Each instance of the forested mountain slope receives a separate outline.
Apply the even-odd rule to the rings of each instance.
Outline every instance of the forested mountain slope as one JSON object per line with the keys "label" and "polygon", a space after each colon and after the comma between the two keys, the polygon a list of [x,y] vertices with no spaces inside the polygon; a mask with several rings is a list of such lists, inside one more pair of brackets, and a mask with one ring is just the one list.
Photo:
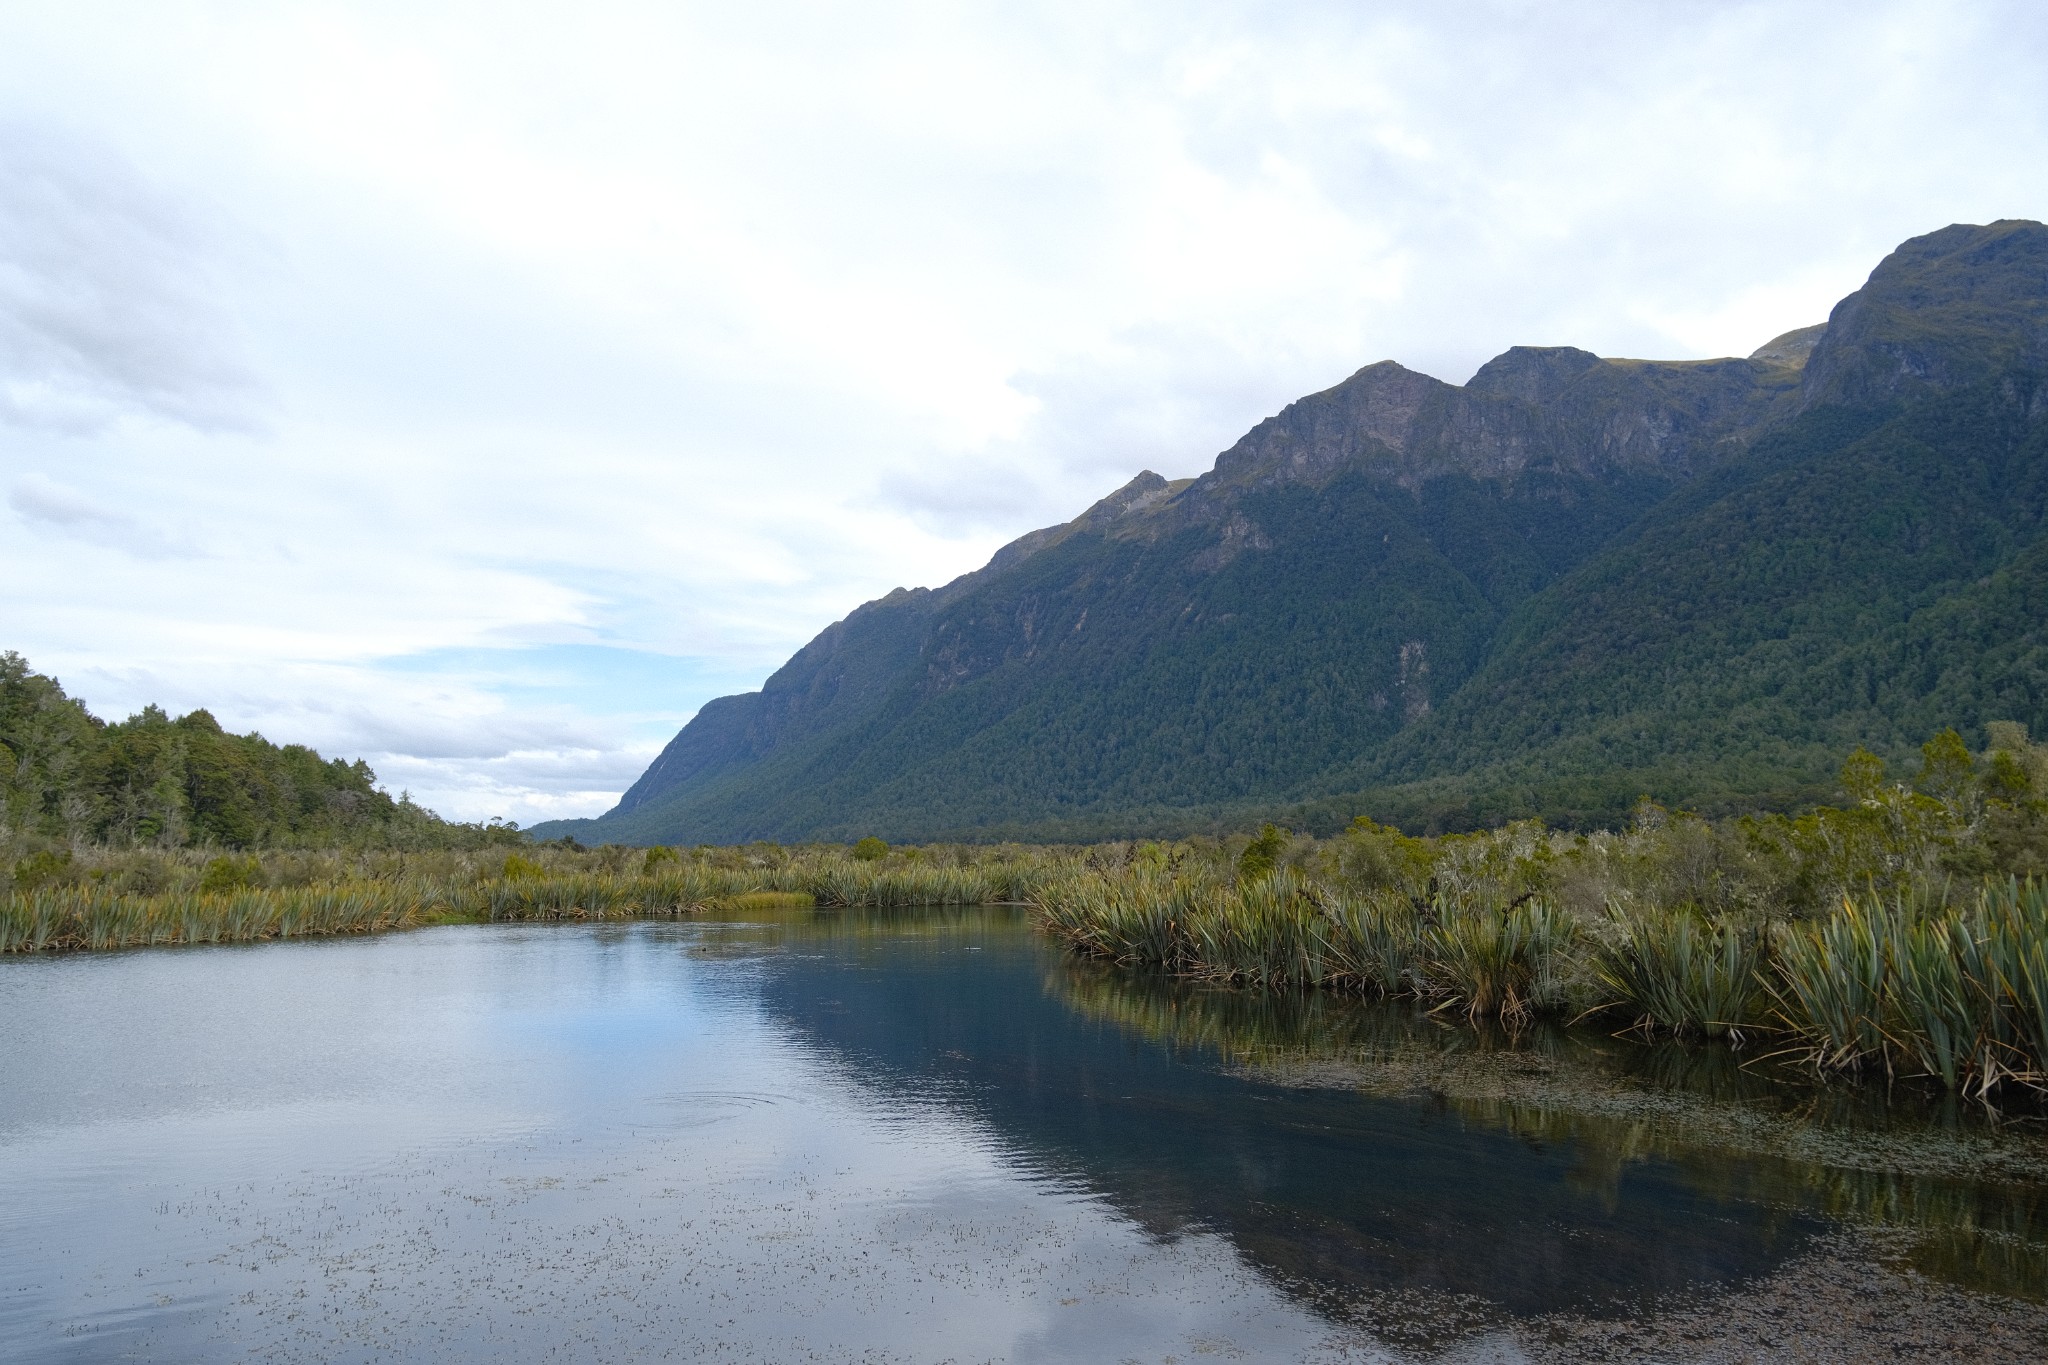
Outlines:
{"label": "forested mountain slope", "polygon": [[1825,796],[1833,767],[1855,742],[1891,751],[1945,724],[2048,723],[2048,552],[2039,544],[2048,488],[2048,228],[2008,222],[1949,228],[1903,245],[1819,328],[1786,335],[1747,358],[1682,363],[1606,360],[1569,348],[1513,348],[1457,387],[1382,361],[1262,422],[1192,482],[1143,475],[1071,523],[1024,536],[978,571],[937,590],[898,591],[831,626],[756,692],[709,703],[608,816],[536,830],[636,842],[855,837],[1082,837],[1185,830],[1272,814],[1319,826],[1362,812],[1446,828],[1528,813],[1577,824],[1613,819],[1641,793],[1718,810]]}

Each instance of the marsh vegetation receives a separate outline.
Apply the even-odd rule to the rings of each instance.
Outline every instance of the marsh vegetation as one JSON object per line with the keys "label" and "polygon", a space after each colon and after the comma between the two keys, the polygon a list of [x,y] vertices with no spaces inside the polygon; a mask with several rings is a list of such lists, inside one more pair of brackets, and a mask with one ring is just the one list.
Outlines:
{"label": "marsh vegetation", "polygon": [[189,849],[38,848],[9,861],[7,889],[0,896],[0,952],[228,942],[376,931],[446,923],[670,917],[718,909],[809,905],[874,907],[1022,903],[1043,886],[1063,856],[1058,851],[1019,848],[902,850],[874,858],[831,845],[797,848],[759,845],[725,849],[531,847],[523,849],[229,853]]}
{"label": "marsh vegetation", "polygon": [[1317,840],[1268,826],[1252,837],[1076,846],[960,845],[894,848],[872,837],[851,845],[584,849],[571,843],[441,850],[266,851],[67,845],[11,834],[0,892],[0,952],[234,941],[385,930],[433,923],[662,917],[745,907],[1031,904],[1050,933],[1081,954],[1251,987],[1300,986],[1415,1000],[1440,1013],[1521,1028],[1538,1019],[1596,1018],[1616,1028],[1728,1042],[1755,1055],[1793,1056],[1821,1070],[1921,1079],[1970,1096],[2048,1084],[2048,881],[2039,880],[2048,833],[2048,752],[2014,727],[1993,727],[1995,748],[1972,755],[1952,731],[1931,739],[1911,780],[1897,781],[1861,750],[1842,769],[1846,805],[1715,822],[1643,802],[1625,829],[1581,835],[1523,821],[1480,834],[1412,837],[1362,819],[1337,837]]}
{"label": "marsh vegetation", "polygon": [[1223,858],[1189,846],[1145,845],[1090,853],[1085,869],[1057,879],[1038,898],[1049,929],[1085,954],[1250,986],[1301,985],[1416,999],[1437,1010],[1519,1027],[1539,1018],[1595,1017],[1650,1033],[1725,1040],[1827,1069],[1912,1077],[1980,1096],[2015,1085],[2048,1088],[2048,885],[2036,879],[2043,826],[2044,752],[2014,727],[1996,727],[1992,751],[1973,756],[1951,730],[1930,740],[1911,782],[1892,781],[1876,758],[1859,750],[1843,767],[1847,807],[1712,822],[1643,803],[1626,830],[1577,836],[1525,821],[1483,834],[1416,839],[1363,819],[1334,840],[1299,839],[1270,827]]}

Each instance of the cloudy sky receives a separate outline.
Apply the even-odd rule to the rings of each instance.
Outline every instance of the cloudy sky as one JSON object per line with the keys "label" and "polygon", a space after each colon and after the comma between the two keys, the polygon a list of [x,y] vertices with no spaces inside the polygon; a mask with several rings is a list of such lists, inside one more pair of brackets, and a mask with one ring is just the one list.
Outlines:
{"label": "cloudy sky", "polygon": [[1951,222],[2048,215],[2048,10],[2035,3],[1773,3],[909,4],[129,3],[0,4],[0,648],[16,648],[109,718],[153,701],[372,763],[387,782],[458,818],[598,814],[705,698],[750,688],[822,626],[895,586],[945,582],[1028,528],[1066,519],[1142,468],[1193,475],[1257,419],[1382,357],[1458,382],[1511,343],[1572,343],[1617,356],[1737,354],[1824,314],[1898,240]]}

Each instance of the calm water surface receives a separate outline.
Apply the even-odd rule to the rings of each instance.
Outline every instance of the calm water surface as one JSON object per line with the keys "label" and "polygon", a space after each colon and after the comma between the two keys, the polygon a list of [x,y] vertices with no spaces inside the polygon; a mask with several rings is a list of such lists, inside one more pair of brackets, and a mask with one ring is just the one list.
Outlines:
{"label": "calm water surface", "polygon": [[1846,1313],[1995,1351],[2047,1349],[2043,1125],[1764,1082],[1726,1057],[1557,1032],[1507,1041],[1328,998],[1246,996],[1122,974],[1062,958],[1012,912],[808,912],[717,923],[458,927],[368,939],[0,961],[0,1357],[11,1361],[1284,1360],[1631,1358],[1655,1330],[1659,1358],[1720,1358],[1738,1336],[1769,1358],[1823,1358]]}

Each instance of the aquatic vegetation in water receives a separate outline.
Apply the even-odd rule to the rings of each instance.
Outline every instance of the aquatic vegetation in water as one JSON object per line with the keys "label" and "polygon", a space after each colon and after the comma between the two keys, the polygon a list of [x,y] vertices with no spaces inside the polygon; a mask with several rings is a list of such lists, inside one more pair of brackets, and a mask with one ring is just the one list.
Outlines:
{"label": "aquatic vegetation in water", "polygon": [[2011,1082],[2048,1088],[2048,885],[2012,880],[1983,882],[1959,905],[1930,898],[1847,897],[1830,917],[1775,925],[1710,919],[1689,908],[1628,910],[1612,904],[1598,920],[1578,918],[1546,897],[1526,893],[1507,899],[1439,894],[1422,904],[1385,892],[1359,897],[1285,867],[1235,884],[1163,866],[1080,867],[1046,885],[1035,901],[1045,927],[1081,953],[1244,985],[1327,987],[1381,996],[1412,996],[1475,1018],[1497,1017],[1515,1025],[1543,1015],[1607,1014],[1651,1031],[1741,1041],[1754,1034],[1828,1072],[1880,1068],[1888,1075],[1932,1078],[1950,1090],[1985,1095]]}

